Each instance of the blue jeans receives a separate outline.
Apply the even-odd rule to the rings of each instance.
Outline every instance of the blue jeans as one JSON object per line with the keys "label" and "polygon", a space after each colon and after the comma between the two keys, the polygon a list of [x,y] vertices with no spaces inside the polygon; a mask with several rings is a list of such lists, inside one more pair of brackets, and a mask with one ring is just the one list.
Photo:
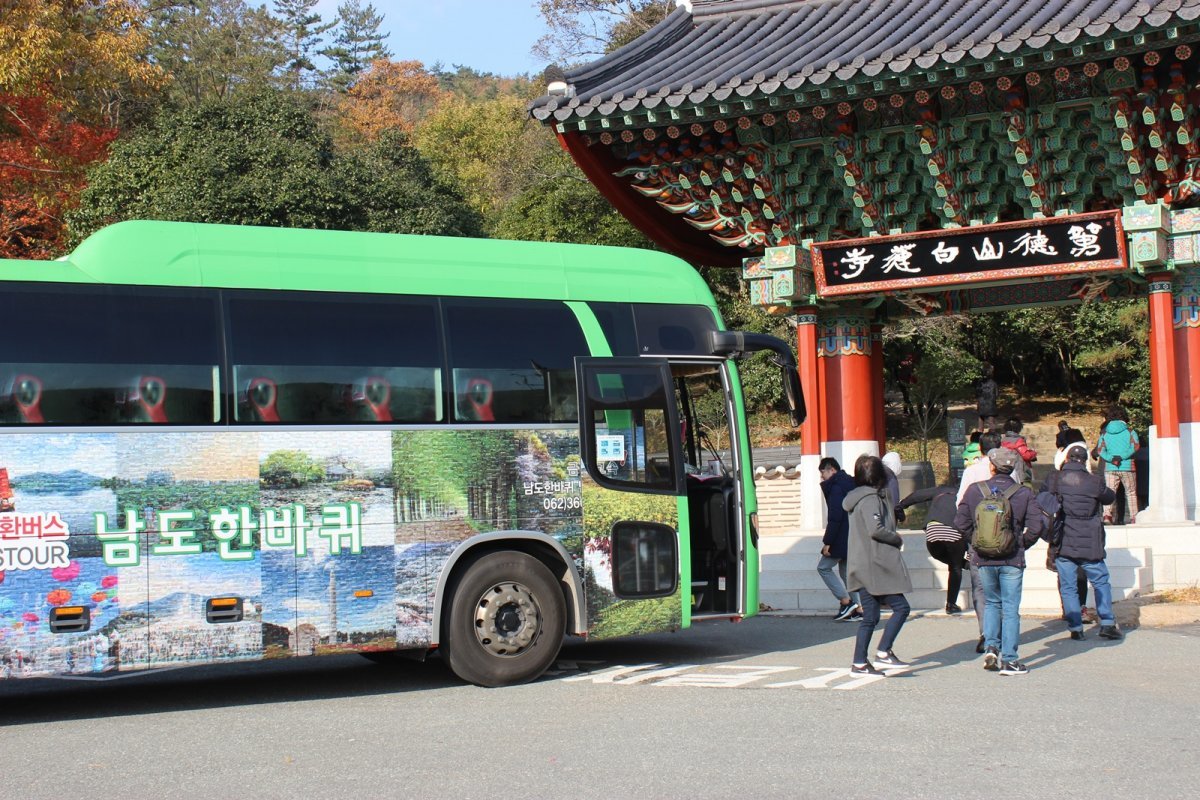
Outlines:
{"label": "blue jeans", "polygon": [[868,662],[868,652],[870,640],[880,619],[880,602],[886,602],[892,610],[892,614],[886,626],[878,647],[879,651],[890,651],[895,639],[910,613],[910,605],[903,594],[873,595],[865,589],[859,593],[863,615],[856,636],[856,642],[853,664],[864,664]]}
{"label": "blue jeans", "polygon": [[1000,566],[980,566],[978,570],[985,595],[984,624],[985,645],[990,648],[998,648],[1002,662],[1016,662],[1020,631],[1020,619],[1019,610],[1021,599],[1024,569],[1017,567],[1004,565]]}
{"label": "blue jeans", "polygon": [[839,602],[845,597],[849,596],[852,603],[859,604],[859,592],[847,592],[845,584],[847,569],[846,559],[839,559],[829,556],[822,555],[818,563],[817,571],[827,587]]}
{"label": "blue jeans", "polygon": [[975,565],[969,549],[967,555],[972,588],[972,603],[977,620],[978,631],[982,637],[984,630],[983,614],[986,606],[986,600],[982,586],[982,580],[979,574],[979,568]]}
{"label": "blue jeans", "polygon": [[1081,613],[1081,599],[1075,589],[1074,580],[1077,570],[1081,568],[1093,587],[1097,613],[1101,626],[1114,626],[1115,622],[1112,603],[1112,590],[1105,561],[1087,561],[1059,556],[1055,562],[1060,578],[1060,592],[1064,612],[1070,630],[1078,631],[1083,629]]}

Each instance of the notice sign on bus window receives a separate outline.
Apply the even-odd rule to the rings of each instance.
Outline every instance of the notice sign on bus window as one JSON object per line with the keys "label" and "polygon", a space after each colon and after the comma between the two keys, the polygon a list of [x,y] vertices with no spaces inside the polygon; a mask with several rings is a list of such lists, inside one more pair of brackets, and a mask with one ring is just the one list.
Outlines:
{"label": "notice sign on bus window", "polygon": [[623,436],[619,435],[597,435],[596,440],[597,461],[601,462],[608,461],[625,461],[625,441]]}

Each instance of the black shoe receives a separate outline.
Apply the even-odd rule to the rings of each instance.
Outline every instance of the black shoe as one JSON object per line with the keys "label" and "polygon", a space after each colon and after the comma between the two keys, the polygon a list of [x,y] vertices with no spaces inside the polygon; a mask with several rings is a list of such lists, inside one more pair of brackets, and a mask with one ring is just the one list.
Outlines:
{"label": "black shoe", "polygon": [[1000,675],[1024,675],[1028,673],[1028,668],[1024,665],[1016,661],[1004,662],[1000,669]]}
{"label": "black shoe", "polygon": [[975,650],[976,654],[983,654],[985,651],[985,636],[980,636],[977,643]]}
{"label": "black shoe", "polygon": [[840,606],[837,613],[833,618],[834,621],[840,622],[849,620],[858,608],[857,604],[852,602]]}
{"label": "black shoe", "polygon": [[1100,638],[1111,640],[1119,640],[1123,638],[1123,634],[1118,630],[1116,626],[1101,626],[1099,633]]}
{"label": "black shoe", "polygon": [[1071,630],[1070,633],[1070,639],[1076,641],[1082,641],[1086,639],[1085,631],[1081,630]]}
{"label": "black shoe", "polygon": [[889,650],[885,652],[881,651],[877,651],[876,664],[886,667],[897,668],[901,668],[910,666],[908,662],[904,662],[895,655],[893,651]]}
{"label": "black shoe", "polygon": [[960,614],[962,610],[957,604],[953,603],[948,603],[945,608],[946,613],[952,615],[956,614]]}
{"label": "black shoe", "polygon": [[1000,669],[999,662],[1000,662],[998,649],[992,648],[987,648],[984,657],[984,669],[988,671],[997,671]]}
{"label": "black shoe", "polygon": [[852,665],[850,672],[854,675],[870,675],[885,676],[885,673],[875,668],[870,662],[863,665]]}
{"label": "black shoe", "polygon": [[851,614],[849,618],[850,621],[861,620],[863,615],[861,609],[858,605],[855,605],[854,611]]}

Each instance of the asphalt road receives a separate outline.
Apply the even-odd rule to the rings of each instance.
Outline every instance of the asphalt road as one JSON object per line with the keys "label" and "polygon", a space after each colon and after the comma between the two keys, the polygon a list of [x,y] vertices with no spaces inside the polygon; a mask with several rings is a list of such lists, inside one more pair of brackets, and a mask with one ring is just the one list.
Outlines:
{"label": "asphalt road", "polygon": [[855,625],[810,618],[766,617],[737,624],[711,623],[687,632],[565,647],[554,673],[531,685],[491,690],[460,684],[436,660],[380,666],[356,656],[182,670],[107,682],[11,681],[0,685],[0,796],[7,798],[336,798],[347,797],[718,798],[783,797],[880,798],[1003,797],[1156,798],[1195,797],[1200,779],[1200,697],[1195,676],[1200,654],[1200,628],[1131,631],[1124,642],[1069,642],[1059,621],[1025,619],[1020,652],[1031,673],[1009,678],[984,671],[974,652],[974,619],[931,617],[910,620],[894,649],[915,663],[908,671],[866,682],[847,675]]}

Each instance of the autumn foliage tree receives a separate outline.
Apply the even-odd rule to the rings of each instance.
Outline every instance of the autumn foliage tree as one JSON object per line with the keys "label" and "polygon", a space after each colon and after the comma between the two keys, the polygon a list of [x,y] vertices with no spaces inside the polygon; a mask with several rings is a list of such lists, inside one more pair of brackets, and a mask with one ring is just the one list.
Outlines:
{"label": "autumn foliage tree", "polygon": [[123,98],[161,84],[162,73],[142,57],[149,44],[141,8],[132,0],[3,0],[0,16],[0,256],[30,258],[57,255],[63,243],[62,213],[73,204],[86,179],[86,167],[104,158],[110,141],[114,138]]}
{"label": "autumn foliage tree", "polygon": [[71,119],[60,105],[44,96],[26,96],[0,95],[0,258],[49,258],[59,254],[63,243],[62,212],[72,205],[85,184],[87,166],[104,158],[109,143],[115,137],[116,129],[89,125]]}
{"label": "autumn foliage tree", "polygon": [[387,59],[377,59],[337,101],[338,116],[342,125],[365,140],[374,142],[383,132],[392,130],[410,134],[415,125],[449,95],[440,87],[437,77],[427,71],[420,61],[394,61]]}

